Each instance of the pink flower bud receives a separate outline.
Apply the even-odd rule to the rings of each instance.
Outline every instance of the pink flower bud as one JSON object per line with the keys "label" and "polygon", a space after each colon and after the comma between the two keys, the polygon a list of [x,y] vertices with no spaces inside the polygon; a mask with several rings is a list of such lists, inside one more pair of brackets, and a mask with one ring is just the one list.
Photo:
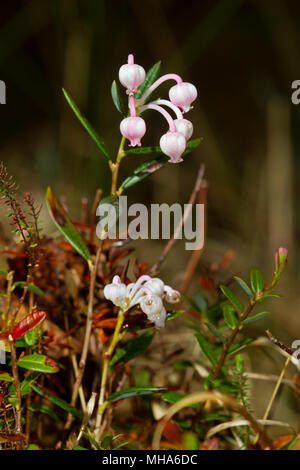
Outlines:
{"label": "pink flower bud", "polygon": [[121,121],[120,126],[120,130],[122,135],[130,141],[130,146],[134,147],[135,146],[141,146],[141,142],[140,142],[146,131],[146,125],[144,120],[140,117],[127,117]]}
{"label": "pink flower bud", "polygon": [[284,266],[285,263],[287,259],[288,253],[288,252],[287,248],[283,247],[281,247],[276,251],[275,256],[275,264],[276,270],[280,270],[282,266]]}
{"label": "pink flower bud", "polygon": [[125,64],[120,67],[119,73],[119,79],[122,85],[127,88],[127,92],[133,93],[137,92],[139,86],[144,82],[146,74],[143,67],[136,64]]}
{"label": "pink flower bud", "polygon": [[182,82],[172,87],[169,91],[169,97],[172,103],[177,106],[183,109],[184,113],[191,109],[191,104],[197,97],[197,91],[196,87],[192,84],[187,82]]}
{"label": "pink flower bud", "polygon": [[190,139],[193,133],[193,125],[189,120],[185,119],[175,119],[174,122],[177,132],[178,132],[184,135],[185,139],[188,140]]}
{"label": "pink flower bud", "polygon": [[163,153],[170,157],[169,163],[178,163],[183,161],[181,156],[185,150],[186,146],[186,142],[185,138],[181,133],[177,132],[168,132],[161,137],[160,142],[160,146]]}

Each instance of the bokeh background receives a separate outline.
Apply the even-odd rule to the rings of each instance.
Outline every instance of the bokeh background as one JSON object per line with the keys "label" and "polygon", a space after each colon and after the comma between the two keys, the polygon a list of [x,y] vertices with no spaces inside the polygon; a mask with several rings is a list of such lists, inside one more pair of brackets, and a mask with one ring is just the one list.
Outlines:
{"label": "bokeh background", "polygon": [[[206,246],[197,273],[201,273],[204,267],[221,260],[228,249],[235,250],[235,256],[230,266],[221,275],[222,280],[233,274],[248,276],[250,268],[259,267],[266,277],[271,276],[275,249],[282,245],[289,248],[288,268],[279,290],[285,297],[277,303],[270,301],[267,307],[273,314],[253,331],[261,336],[267,326],[286,344],[300,338],[299,258],[298,253],[300,223],[299,210],[299,139],[300,108],[291,103],[291,82],[300,78],[300,4],[295,0],[220,0],[216,1],[144,0],[15,0],[1,3],[0,28],[0,79],[5,81],[7,89],[7,104],[0,106],[0,156],[16,179],[23,191],[30,191],[43,203],[46,186],[51,185],[58,194],[64,197],[73,219],[80,220],[81,197],[87,197],[91,206],[96,188],[109,192],[110,174],[95,145],[81,127],[63,98],[61,87],[66,88],[105,140],[112,153],[118,151],[120,116],[111,102],[110,87],[129,52],[135,54],[136,61],[147,69],[161,59],[163,73],[174,72],[197,85],[199,97],[189,117],[194,122],[194,137],[204,137],[203,143],[180,165],[170,165],[129,191],[129,200],[141,202],[187,202],[200,163],[205,162],[208,191]],[[183,242],[177,242],[162,269],[164,278],[179,283],[190,253],[185,252]],[[161,134],[166,131],[165,122],[148,113],[148,131],[143,141],[143,145],[157,145]],[[139,241],[136,245],[139,258],[153,263],[161,251],[164,243],[157,241]],[[119,178],[127,176],[142,160],[140,156],[133,156],[124,161]],[[44,225],[50,232],[54,230],[45,210],[43,214]],[[284,410],[286,420],[290,408],[296,409],[292,397]],[[163,85],[160,93],[167,92]],[[259,390],[264,393],[264,383]]]}

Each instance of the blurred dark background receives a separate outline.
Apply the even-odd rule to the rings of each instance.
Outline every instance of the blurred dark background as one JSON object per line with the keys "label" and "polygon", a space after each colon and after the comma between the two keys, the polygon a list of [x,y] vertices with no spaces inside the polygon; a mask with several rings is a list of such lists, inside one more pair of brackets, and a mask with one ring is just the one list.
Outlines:
{"label": "blurred dark background", "polygon": [[[197,85],[199,97],[189,117],[194,123],[194,137],[202,136],[205,140],[182,165],[170,165],[129,191],[129,199],[141,202],[187,202],[200,163],[205,161],[208,186],[208,228],[206,249],[202,258],[202,263],[218,262],[229,248],[235,250],[236,255],[227,273],[246,275],[252,267],[259,267],[267,277],[272,274],[274,249],[283,244],[289,248],[289,266],[280,289],[286,298],[270,308],[275,312],[268,324],[280,331],[281,339],[289,343],[300,336],[299,294],[298,290],[299,262],[297,251],[300,226],[299,209],[299,140],[300,108],[291,103],[291,82],[300,78],[300,4],[295,0],[223,0],[213,1],[145,0],[141,1],[69,0],[15,0],[1,3],[0,36],[0,79],[5,81],[7,89],[7,104],[0,107],[1,157],[24,191],[30,190],[38,200],[43,201],[47,184],[65,198],[73,218],[80,219],[81,197],[87,197],[91,203],[98,186],[108,192],[110,174],[95,145],[81,127],[62,96],[61,87],[66,88],[105,140],[112,153],[117,151],[120,137],[119,128],[120,116],[113,106],[110,95],[111,82],[118,77],[118,68],[126,62],[128,53],[134,53],[136,61],[147,69],[161,59],[163,73],[174,72]],[[180,279],[190,253],[185,252],[183,242],[173,249],[163,269],[165,277],[175,282]],[[158,145],[160,135],[166,131],[165,123],[149,113],[147,134],[143,141],[144,145]],[[140,257],[153,262],[162,250],[163,242],[139,241],[136,246]],[[119,178],[127,176],[141,161],[141,157],[133,156],[124,161]],[[55,230],[44,210],[43,218],[50,231]]]}

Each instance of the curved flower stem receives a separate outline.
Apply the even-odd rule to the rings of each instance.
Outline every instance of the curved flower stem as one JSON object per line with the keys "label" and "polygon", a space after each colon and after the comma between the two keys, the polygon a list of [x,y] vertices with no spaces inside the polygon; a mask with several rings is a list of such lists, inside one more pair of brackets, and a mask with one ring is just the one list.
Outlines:
{"label": "curved flower stem", "polygon": [[183,80],[182,79],[179,75],[170,73],[172,74],[168,74],[164,75],[154,82],[143,95],[140,101],[140,104],[143,104],[153,91],[161,84],[165,81],[170,80],[175,80],[177,83],[178,84],[182,83]]}
{"label": "curved flower stem", "polygon": [[173,110],[176,115],[176,118],[179,119],[183,119],[183,115],[180,109],[170,101],[168,100],[163,99],[159,99],[152,102],[150,103],[152,104],[163,105],[168,107]]}
{"label": "curved flower stem", "polygon": [[124,151],[125,142],[126,140],[124,136],[123,136],[121,140],[117,156],[116,162],[114,163],[110,162],[110,168],[112,173],[112,177],[111,194],[112,195],[116,194],[118,177],[118,173],[120,165],[121,159],[125,156]]}
{"label": "curved flower stem", "polygon": [[124,321],[124,316],[125,312],[121,307],[118,314],[118,319],[111,342],[107,350],[104,354],[103,359],[101,379],[99,399],[98,402],[98,412],[96,420],[95,435],[96,440],[98,443],[102,433],[101,428],[103,415],[108,403],[105,399],[106,391],[107,380],[108,376],[109,364],[110,359],[114,351],[116,346],[121,338],[120,332]]}
{"label": "curved flower stem", "polygon": [[148,109],[150,109],[155,110],[159,112],[164,116],[168,123],[170,132],[176,132],[176,129],[174,121],[170,114],[163,108],[162,107],[152,103],[148,103],[150,104],[145,105],[140,108],[141,113],[142,112]]}

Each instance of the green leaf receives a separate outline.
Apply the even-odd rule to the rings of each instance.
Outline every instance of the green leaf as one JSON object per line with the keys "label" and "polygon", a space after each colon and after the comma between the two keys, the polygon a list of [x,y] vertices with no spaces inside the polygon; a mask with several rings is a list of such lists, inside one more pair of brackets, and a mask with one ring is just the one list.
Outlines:
{"label": "green leaf", "polygon": [[35,371],[47,373],[55,373],[59,371],[59,367],[56,362],[44,355],[36,354],[32,354],[21,357],[18,362],[18,366],[25,369]]}
{"label": "green leaf", "polygon": [[71,108],[78,119],[82,125],[94,141],[105,157],[109,160],[111,159],[109,153],[103,140],[98,134],[91,124],[89,122],[81,113],[78,107],[74,101],[65,89],[63,89],[63,92],[66,99]]}
{"label": "green leaf", "polygon": [[0,275],[6,275],[9,273],[4,269],[0,269]]}
{"label": "green leaf", "polygon": [[[157,171],[166,165],[168,161],[168,157],[162,154],[160,147],[142,147],[142,148],[126,150],[126,155],[143,153],[147,154],[147,152],[152,153],[159,153],[161,154],[152,159],[145,162],[139,166],[134,170],[133,174],[126,178],[121,184],[120,189],[123,191],[136,184],[140,182],[150,175]],[[187,143],[187,147],[183,155],[184,156],[191,152],[195,148],[199,145],[202,139],[196,139]]]}
{"label": "green leaf", "polygon": [[29,444],[26,448],[25,450],[29,451],[33,451],[40,450],[39,446],[35,444]]}
{"label": "green leaf", "polygon": [[160,61],[156,63],[149,69],[149,70],[146,75],[144,82],[139,86],[138,91],[135,95],[135,99],[140,99],[147,90],[157,79],[159,77],[161,65],[161,61]]}
{"label": "green leaf", "polygon": [[117,350],[117,351],[110,361],[110,368],[115,364],[120,361],[127,362],[133,358],[137,356],[142,354],[148,347],[151,344],[154,334],[152,331],[147,331],[146,333],[142,334],[135,338],[129,341],[123,346]]}
{"label": "green leaf", "polygon": [[86,260],[91,270],[91,263],[92,265],[91,257],[90,253],[86,245],[81,236],[75,228],[70,219],[68,215],[56,197],[50,186],[49,188],[48,186],[46,194],[46,200],[49,212],[52,219],[59,230],[69,242],[78,253]]}
{"label": "green leaf", "polygon": [[223,315],[226,323],[229,328],[233,329],[237,326],[238,322],[238,319],[233,306],[228,304],[227,304],[223,306]]}
{"label": "green leaf", "polygon": [[200,292],[196,292],[196,293],[194,296],[194,301],[197,306],[199,312],[206,312],[208,304],[206,299],[202,296]]}
{"label": "green leaf", "polygon": [[4,372],[0,372],[0,382],[3,381],[13,383],[13,377],[11,377],[8,373]]}
{"label": "green leaf", "polygon": [[49,401],[65,411],[71,414],[76,418],[82,421],[83,417],[83,416],[81,412],[80,412],[75,408],[71,407],[67,402],[56,396],[49,393],[48,391],[46,392],[43,390],[38,386],[34,384],[30,385],[34,391],[41,396],[42,396],[49,400]]}
{"label": "green leaf", "polygon": [[251,285],[252,289],[255,294],[259,293],[263,290],[264,284],[263,277],[260,271],[256,269],[254,270],[252,270],[250,276]]}
{"label": "green leaf", "polygon": [[205,323],[211,332],[213,334],[224,344],[226,343],[226,339],[214,325],[208,321],[205,321]]}
{"label": "green leaf", "polygon": [[36,344],[38,342],[39,336],[39,325],[32,330],[27,332],[24,336],[25,341],[28,346],[32,346]]}
{"label": "green leaf", "polygon": [[270,313],[268,312],[263,312],[259,313],[249,317],[241,323],[244,325],[254,322],[258,320],[260,320],[265,317]]}
{"label": "green leaf", "polygon": [[182,442],[184,446],[187,450],[199,450],[199,440],[197,434],[191,431],[187,431],[186,433],[185,431],[182,437]]}
{"label": "green leaf", "polygon": [[223,293],[236,309],[242,311],[244,308],[242,303],[237,299],[233,293],[227,286],[223,285],[221,285],[220,288]]}
{"label": "green leaf", "polygon": [[178,310],[174,312],[169,316],[167,317],[166,322],[171,321],[177,318],[185,313],[185,311],[183,310]]}
{"label": "green leaf", "polygon": [[55,421],[59,421],[59,419],[57,415],[51,408],[44,404],[40,403],[32,403],[29,407],[28,405],[28,409],[33,412],[39,412],[49,416],[50,417]]}
{"label": "green leaf", "polygon": [[77,451],[88,450],[88,449],[83,447],[79,445],[76,446],[71,449]]}
{"label": "green leaf", "polygon": [[195,336],[202,351],[206,358],[210,361],[213,366],[216,366],[218,362],[217,357],[212,346],[207,342],[203,335],[199,332],[198,331],[195,335]]}
{"label": "green leaf", "polygon": [[[29,291],[39,296],[44,296],[45,294],[40,288],[31,283],[28,286],[28,291]],[[20,287],[23,288],[26,286],[26,282],[24,281],[18,281],[13,284],[12,289],[13,291],[16,287]]]}
{"label": "green leaf", "polygon": [[127,398],[144,395],[149,395],[157,393],[161,393],[167,389],[164,387],[131,387],[133,388],[124,389],[118,392],[112,394],[108,397],[108,401],[110,402],[114,402]]}
{"label": "green leaf", "polygon": [[115,80],[114,80],[111,87],[111,94],[113,101],[114,104],[117,110],[125,117],[127,116],[128,112],[128,107],[126,107],[123,101],[122,97],[120,93],[119,88]]}
{"label": "green leaf", "polygon": [[[103,216],[99,217],[99,222],[101,222],[102,232],[100,236],[101,239],[106,237],[106,233],[110,230],[114,230],[120,215],[120,211],[119,198],[117,195],[109,195],[101,200],[98,207],[102,206],[102,209]],[[109,222],[102,228],[103,224],[102,220]],[[105,205],[107,207],[103,207]],[[97,213],[98,215],[98,210]]]}
{"label": "green leaf", "polygon": [[242,341],[231,346],[228,351],[227,356],[228,357],[233,354],[243,349],[248,345],[254,341],[254,339],[252,338],[247,338],[243,340]]}
{"label": "green leaf", "polygon": [[[175,403],[185,397],[185,395],[181,393],[175,392],[168,392],[161,395],[161,399],[168,403]],[[189,405],[189,407],[194,408],[199,408],[199,404],[195,403],[197,404],[193,404]]]}
{"label": "green leaf", "polygon": [[249,297],[249,298],[253,299],[253,294],[250,288],[246,282],[242,279],[236,276],[234,276],[234,278],[237,282],[239,285]]}

